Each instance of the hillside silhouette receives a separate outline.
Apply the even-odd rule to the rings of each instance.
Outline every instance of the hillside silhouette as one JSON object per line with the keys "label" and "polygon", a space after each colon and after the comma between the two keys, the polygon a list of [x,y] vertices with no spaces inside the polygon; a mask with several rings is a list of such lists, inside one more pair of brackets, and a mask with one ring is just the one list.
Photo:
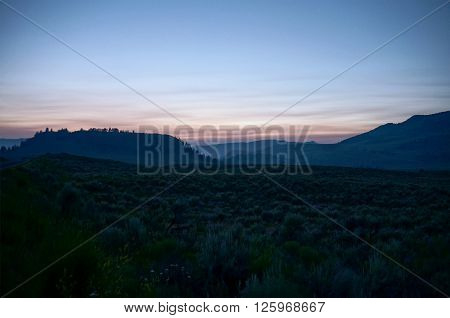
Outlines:
{"label": "hillside silhouette", "polygon": [[401,123],[395,124],[391,123],[380,126],[368,132],[358,135],[335,144],[319,144],[312,142],[302,143],[273,140],[263,140],[248,142],[234,142],[200,146],[196,149],[186,142],[169,135],[136,133],[114,129],[94,129],[71,132],[65,129],[54,132],[50,130],[39,132],[33,137],[22,142],[20,146],[1,150],[2,161],[18,162],[48,153],[54,154],[63,153],[100,159],[106,159],[149,166],[157,166],[198,163],[207,160],[218,160],[224,165],[246,165],[250,164],[269,165],[295,165],[302,164],[389,169],[411,169],[450,170],[450,111],[429,115],[416,115]]}
{"label": "hillside silhouette", "polygon": [[274,140],[265,140],[249,142],[220,144],[201,147],[204,151],[212,156],[230,164],[303,164],[307,162],[312,165],[340,166],[391,169],[450,169],[450,150],[448,146],[450,142],[450,111],[429,115],[419,115],[413,116],[404,122],[397,124],[390,123],[378,127],[370,131],[345,140],[335,144],[319,144],[312,142],[303,144],[299,143]]}
{"label": "hillside silhouette", "polygon": [[200,154],[188,144],[179,139],[169,135],[137,133],[125,131],[120,131],[117,129],[93,129],[70,132],[66,129],[55,131],[48,130],[36,133],[35,136],[22,142],[20,146],[13,147],[6,150],[3,148],[1,153],[2,157],[14,162],[25,160],[45,154],[57,154],[62,153],[100,159],[106,159],[135,164],[138,162],[143,165],[154,166],[159,166],[177,164],[193,164],[205,160],[204,156]]}

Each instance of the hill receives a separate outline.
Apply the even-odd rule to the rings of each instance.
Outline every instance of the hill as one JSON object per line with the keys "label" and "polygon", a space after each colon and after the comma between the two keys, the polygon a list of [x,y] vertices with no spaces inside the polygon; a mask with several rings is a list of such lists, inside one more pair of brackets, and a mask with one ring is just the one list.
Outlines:
{"label": "hill", "polygon": [[116,129],[93,129],[70,132],[64,129],[56,132],[50,131],[40,132],[36,133],[34,137],[23,141],[20,146],[1,152],[1,156],[11,161],[15,162],[24,160],[45,154],[55,154],[62,153],[93,158],[114,160],[128,163],[152,166],[159,166],[175,164],[191,164],[203,161],[205,158],[188,144],[174,137],[168,135],[154,134],[148,134],[120,131]]}
{"label": "hill", "polygon": [[269,164],[293,164],[309,162],[309,164],[316,165],[358,167],[407,170],[412,169],[446,170],[450,169],[450,118],[450,112],[443,112],[438,114],[414,116],[404,122],[397,124],[389,123],[370,131],[348,139],[336,144],[298,143],[273,140],[263,140],[254,142],[222,144],[202,148],[208,153],[215,154],[223,161],[230,164],[254,163]]}
{"label": "hill", "polygon": [[2,149],[0,155],[3,166],[47,153],[63,153],[101,159],[106,159],[149,166],[161,166],[183,164],[194,164],[210,160],[218,160],[224,165],[246,165],[250,164],[269,165],[291,165],[304,164],[332,166],[375,168],[401,170],[450,170],[450,111],[429,115],[416,115],[401,123],[395,124],[391,123],[380,126],[370,131],[334,144],[301,143],[273,140],[262,140],[250,142],[238,142],[208,145],[202,145],[195,149],[188,144],[170,135],[146,134],[120,131],[116,129],[94,129],[71,132],[64,130],[39,132],[32,138],[26,140],[9,150]]}
{"label": "hill", "polygon": [[2,147],[9,148],[11,147],[20,145],[21,142],[27,139],[23,138],[18,138],[14,139],[6,138],[0,138],[0,148]]}

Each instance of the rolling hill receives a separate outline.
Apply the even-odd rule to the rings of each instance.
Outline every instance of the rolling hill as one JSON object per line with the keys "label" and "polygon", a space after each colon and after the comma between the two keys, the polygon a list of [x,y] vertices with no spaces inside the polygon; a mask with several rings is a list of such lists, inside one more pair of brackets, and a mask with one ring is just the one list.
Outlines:
{"label": "rolling hill", "polygon": [[3,150],[1,156],[12,162],[18,162],[45,154],[57,154],[62,153],[100,159],[105,159],[149,166],[162,166],[176,164],[193,164],[205,160],[204,156],[200,154],[188,144],[176,138],[169,135],[136,133],[119,131],[116,129],[92,129],[70,132],[66,130],[38,132],[34,137],[23,141],[19,147],[15,147],[9,150]]}
{"label": "rolling hill", "polygon": [[424,169],[429,170],[450,170],[450,111],[429,115],[416,115],[401,123],[391,123],[380,126],[370,131],[335,144],[299,143],[274,140],[263,140],[248,142],[238,142],[208,145],[203,145],[195,149],[189,144],[169,135],[122,132],[115,129],[94,129],[71,132],[64,130],[39,132],[33,137],[22,142],[20,146],[9,150],[3,149],[1,153],[2,161],[16,162],[48,153],[63,153],[101,159],[106,159],[149,166],[160,166],[198,163],[207,160],[216,160],[224,165],[246,165],[250,164],[271,165],[286,165],[303,164],[352,167],[410,170]]}
{"label": "rolling hill", "polygon": [[265,164],[295,164],[308,162],[313,165],[341,166],[392,169],[418,169],[445,170],[450,169],[450,111],[429,115],[419,115],[413,116],[404,122],[396,124],[390,123],[335,144],[299,143],[271,140],[265,140],[243,143],[235,143],[212,145],[202,148],[202,150],[230,164],[256,163]]}

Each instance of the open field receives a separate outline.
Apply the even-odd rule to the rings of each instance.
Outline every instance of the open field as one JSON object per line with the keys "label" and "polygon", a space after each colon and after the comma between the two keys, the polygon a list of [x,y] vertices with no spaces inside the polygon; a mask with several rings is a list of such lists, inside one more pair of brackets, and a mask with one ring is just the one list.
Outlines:
{"label": "open field", "polygon": [[[24,285],[8,296],[80,296],[175,297],[179,296],[234,297],[436,297],[440,294],[325,218],[261,175],[205,175],[193,173]],[[181,177],[177,175],[138,176],[134,165],[63,155],[50,155],[1,171],[1,294],[4,294],[44,267]],[[312,176],[274,176],[275,180],[446,293],[450,292],[450,172],[401,172],[350,168],[314,167]]]}

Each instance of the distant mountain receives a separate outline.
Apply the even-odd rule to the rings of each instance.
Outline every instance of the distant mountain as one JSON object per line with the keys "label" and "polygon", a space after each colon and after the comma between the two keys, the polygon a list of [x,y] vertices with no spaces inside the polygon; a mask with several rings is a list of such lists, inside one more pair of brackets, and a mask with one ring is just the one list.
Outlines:
{"label": "distant mountain", "polygon": [[258,163],[264,164],[271,163],[295,164],[308,162],[313,165],[326,165],[391,169],[450,169],[450,111],[429,115],[417,115],[399,124],[387,124],[370,131],[345,140],[336,144],[325,144],[307,143],[303,145],[298,143],[273,140],[266,140],[244,143],[235,143],[205,146],[201,147],[203,151],[212,155],[229,164]]}
{"label": "distant mountain", "polygon": [[12,139],[6,138],[0,138],[0,148],[3,147],[9,148],[11,147],[20,145],[21,142],[27,139],[23,138]]}
{"label": "distant mountain", "polygon": [[209,145],[205,144],[197,147],[199,149],[204,153],[212,157],[212,158],[221,159],[230,158],[239,154],[243,155],[252,153],[257,152],[261,152],[265,149],[271,149],[280,152],[284,150],[279,148],[288,144],[284,141],[272,140],[258,140],[260,141],[246,142],[235,142],[229,143],[215,144]]}
{"label": "distant mountain", "polygon": [[351,165],[357,164],[370,167],[374,167],[396,169],[450,169],[450,111],[429,115],[417,115],[410,118],[404,122],[396,124],[386,124],[366,133],[350,138],[339,143],[339,153],[345,157],[352,156],[353,160],[348,160]]}
{"label": "distant mountain", "polygon": [[378,144],[384,148],[388,146],[397,146],[400,144],[410,144],[416,147],[420,144],[422,146],[425,140],[430,141],[434,139],[439,139],[443,137],[447,137],[450,133],[450,111],[428,115],[416,115],[401,123],[397,124],[389,123],[376,128],[366,133],[361,134],[345,140],[341,142],[341,144],[350,145],[363,145],[372,147]]}
{"label": "distant mountain", "polygon": [[185,142],[168,135],[121,132],[116,129],[95,129],[70,132],[66,130],[41,132],[9,150],[2,149],[0,153],[0,161],[4,167],[23,160],[48,153],[62,153],[102,159],[107,159],[149,166],[159,166],[201,163],[207,161],[218,161],[225,165],[272,164],[287,165],[302,164],[390,169],[409,170],[425,169],[430,170],[450,170],[450,111],[429,115],[414,116],[402,123],[385,125],[335,144],[299,143],[274,140],[264,140],[249,142],[238,142],[199,146],[195,149]]}
{"label": "distant mountain", "polygon": [[18,147],[15,147],[11,150],[1,151],[0,156],[10,161],[19,161],[49,153],[63,153],[94,158],[115,160],[135,164],[138,162],[142,165],[153,166],[159,166],[175,164],[192,164],[205,160],[204,156],[200,154],[188,144],[178,139],[168,135],[135,133],[129,132],[122,132],[115,129],[91,129],[72,132],[66,130],[39,132],[33,137],[26,140]]}

